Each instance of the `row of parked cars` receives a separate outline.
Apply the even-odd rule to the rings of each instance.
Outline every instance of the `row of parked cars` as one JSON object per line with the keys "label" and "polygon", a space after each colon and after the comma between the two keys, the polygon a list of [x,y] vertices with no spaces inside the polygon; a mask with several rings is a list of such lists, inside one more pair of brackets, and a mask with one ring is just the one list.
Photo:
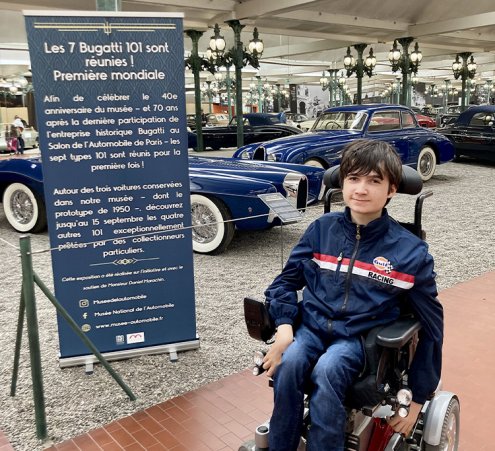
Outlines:
{"label": "row of parked cars", "polygon": [[[189,166],[193,235],[193,247],[196,252],[212,254],[223,252],[232,240],[235,229],[250,230],[266,229],[281,223],[280,219],[273,215],[257,194],[281,194],[299,211],[321,199],[323,175],[326,169],[338,164],[343,147],[353,140],[363,138],[387,141],[396,148],[405,164],[417,170],[425,182],[434,175],[436,166],[463,155],[477,156],[495,161],[494,143],[495,137],[495,106],[474,107],[461,114],[455,124],[437,131],[420,126],[412,109],[398,105],[377,104],[373,105],[355,105],[330,108],[321,114],[309,132],[303,133],[299,128],[282,123],[272,114],[248,114],[244,116],[245,146],[237,149],[232,158],[189,157]],[[40,159],[7,159],[0,162],[0,192],[7,221],[19,232],[35,232],[46,228],[46,216],[43,188],[42,164]],[[215,147],[234,146],[235,117],[228,127],[210,127],[218,130],[210,136]]]}

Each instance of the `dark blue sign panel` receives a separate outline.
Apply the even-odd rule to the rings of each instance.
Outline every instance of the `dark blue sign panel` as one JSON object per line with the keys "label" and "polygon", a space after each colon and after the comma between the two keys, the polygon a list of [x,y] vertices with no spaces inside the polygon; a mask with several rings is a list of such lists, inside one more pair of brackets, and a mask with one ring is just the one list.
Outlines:
{"label": "dark blue sign panel", "polygon": [[[101,352],[121,351],[197,340],[196,335],[186,122],[185,117],[184,55],[182,15],[130,15],[115,13],[62,14],[55,17],[52,10],[49,16],[35,13],[26,17],[42,155],[46,203],[52,254],[55,295]],[[88,354],[88,350],[63,320],[58,318],[61,359]]]}

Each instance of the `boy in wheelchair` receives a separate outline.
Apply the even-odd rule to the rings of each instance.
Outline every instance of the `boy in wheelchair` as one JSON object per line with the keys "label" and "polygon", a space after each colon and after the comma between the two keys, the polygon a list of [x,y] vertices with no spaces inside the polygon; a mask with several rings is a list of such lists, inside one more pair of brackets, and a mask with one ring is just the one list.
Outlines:
{"label": "boy in wheelchair", "polygon": [[[339,172],[346,212],[325,214],[310,225],[292,252],[284,269],[265,292],[269,313],[276,329],[275,340],[262,360],[262,369],[273,378],[274,408],[269,424],[269,451],[298,450],[301,436],[307,434],[307,449],[314,451],[339,451],[344,449],[347,415],[345,404],[349,389],[358,377],[365,363],[363,336],[373,328],[393,322],[399,317],[406,292],[410,308],[421,325],[420,338],[409,366],[407,380],[400,382],[412,391],[408,416],[394,415],[387,421],[395,432],[409,436],[425,403],[438,386],[441,372],[443,329],[443,309],[437,298],[433,260],[424,241],[407,230],[388,216],[385,206],[396,193],[401,181],[402,163],[396,151],[387,143],[374,140],[358,140],[347,145],[343,152]],[[309,405],[310,425],[307,431],[303,431],[305,392],[308,382],[311,386]],[[303,289],[303,301],[298,302],[297,291]]]}

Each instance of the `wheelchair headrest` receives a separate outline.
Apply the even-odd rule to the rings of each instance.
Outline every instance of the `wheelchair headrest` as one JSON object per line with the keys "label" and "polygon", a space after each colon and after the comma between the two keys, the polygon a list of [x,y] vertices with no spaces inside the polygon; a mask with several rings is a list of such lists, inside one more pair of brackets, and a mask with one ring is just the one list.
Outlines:
{"label": "wheelchair headrest", "polygon": [[[402,176],[400,184],[397,190],[398,193],[401,193],[413,195],[420,193],[423,186],[423,182],[420,176],[416,170],[406,165],[402,165]],[[339,165],[330,168],[325,172],[323,180],[326,187],[330,189],[337,189],[341,188],[339,176]]]}

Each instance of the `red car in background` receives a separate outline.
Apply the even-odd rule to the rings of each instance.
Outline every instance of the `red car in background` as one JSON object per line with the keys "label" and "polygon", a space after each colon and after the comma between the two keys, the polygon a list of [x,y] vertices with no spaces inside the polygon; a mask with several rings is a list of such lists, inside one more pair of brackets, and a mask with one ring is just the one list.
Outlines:
{"label": "red car in background", "polygon": [[435,128],[436,126],[436,121],[432,117],[416,113],[415,112],[415,116],[419,125],[423,127],[430,128]]}

